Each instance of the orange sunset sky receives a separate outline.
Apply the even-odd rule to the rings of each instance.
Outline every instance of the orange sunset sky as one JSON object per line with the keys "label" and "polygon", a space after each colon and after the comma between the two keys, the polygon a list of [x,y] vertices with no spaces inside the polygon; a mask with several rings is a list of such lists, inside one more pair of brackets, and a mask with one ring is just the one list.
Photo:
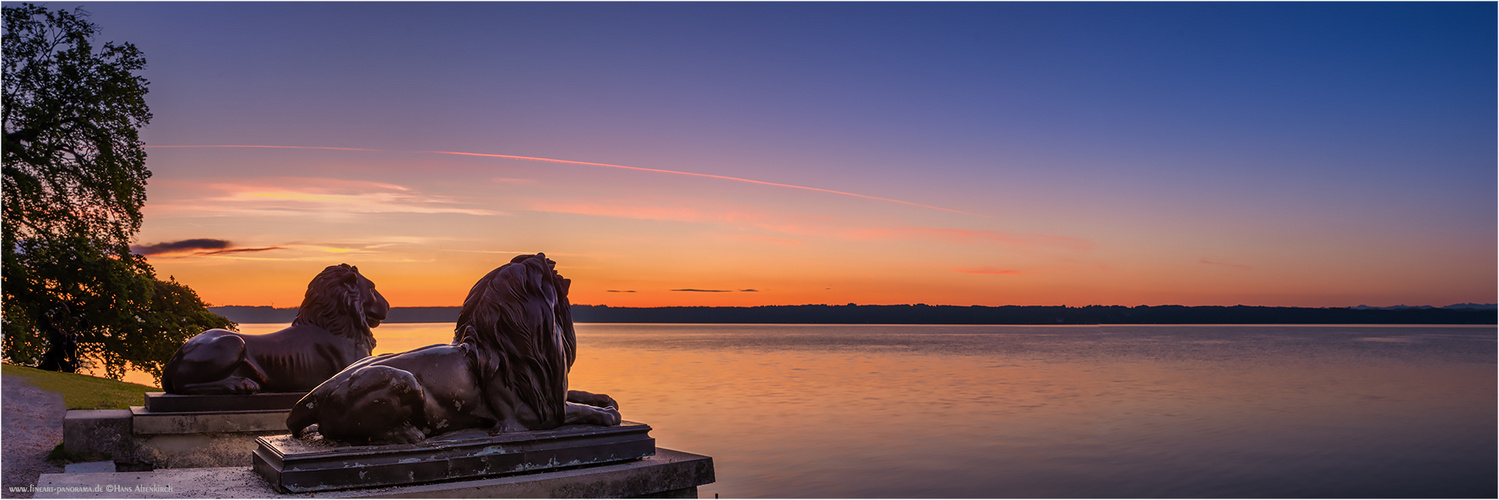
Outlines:
{"label": "orange sunset sky", "polygon": [[572,281],[572,303],[623,306],[808,304],[1160,305],[1384,306],[1496,301],[1495,43],[1492,4],[973,4],[167,3],[85,3],[104,40],[130,41],[145,53],[154,120],[143,132],[153,173],[136,252],[214,305],[297,305],[310,278],[327,265],[353,263],[397,306],[457,306],[475,280],[519,253],[545,252]]}

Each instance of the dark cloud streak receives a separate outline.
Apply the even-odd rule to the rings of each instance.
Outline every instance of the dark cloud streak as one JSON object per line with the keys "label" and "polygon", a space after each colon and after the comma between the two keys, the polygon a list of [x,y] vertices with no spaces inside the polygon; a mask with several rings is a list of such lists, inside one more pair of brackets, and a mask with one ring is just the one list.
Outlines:
{"label": "dark cloud streak", "polygon": [[131,251],[136,254],[146,256],[166,254],[214,255],[259,252],[282,249],[286,247],[280,246],[249,248],[232,248],[232,243],[227,240],[207,238],[196,238],[169,242],[165,242],[148,245],[137,245],[131,247]]}
{"label": "dark cloud streak", "polygon": [[213,255],[239,253],[245,253],[277,250],[287,248],[282,246],[274,246],[270,247],[248,248],[239,248],[219,250],[220,251],[204,252],[200,255]]}
{"label": "dark cloud streak", "polygon": [[169,242],[165,242],[149,245],[131,246],[131,252],[141,255],[152,255],[185,251],[204,250],[225,250],[232,244],[226,240],[201,238]]}
{"label": "dark cloud streak", "polygon": [[[670,291],[679,292],[695,292],[718,293],[731,293],[737,291],[735,290],[702,289],[696,289],[686,288],[684,289],[673,289]],[[741,289],[737,292],[759,292],[755,289]]]}

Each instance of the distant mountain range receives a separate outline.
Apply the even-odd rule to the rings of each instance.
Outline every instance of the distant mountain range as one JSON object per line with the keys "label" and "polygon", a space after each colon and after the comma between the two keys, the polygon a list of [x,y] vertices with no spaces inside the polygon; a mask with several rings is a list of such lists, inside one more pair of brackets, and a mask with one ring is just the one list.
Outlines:
{"label": "distant mountain range", "polygon": [[[1499,324],[1499,305],[1466,303],[1441,307],[1418,306],[1319,308],[1243,306],[949,306],[918,304],[910,305],[816,305],[729,307],[618,307],[586,305],[572,305],[573,320],[582,323],[776,323],[813,324],[1005,324],[1028,325],[1053,324]],[[289,323],[295,318],[298,308],[274,308],[267,306],[221,306],[208,309],[238,323]],[[454,323],[458,315],[459,307],[394,307],[387,316],[386,323]]]}

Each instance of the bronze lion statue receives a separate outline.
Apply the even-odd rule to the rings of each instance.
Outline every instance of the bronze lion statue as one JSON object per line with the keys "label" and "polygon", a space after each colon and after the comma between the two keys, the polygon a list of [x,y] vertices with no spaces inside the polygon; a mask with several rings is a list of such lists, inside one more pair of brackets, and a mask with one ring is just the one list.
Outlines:
{"label": "bronze lion statue", "polygon": [[314,423],[324,438],[347,443],[364,444],[420,442],[430,436],[465,429],[484,429],[490,433],[551,429],[571,424],[618,425],[621,419],[615,401],[608,396],[568,390],[567,376],[576,356],[576,342],[567,295],[570,282],[555,271],[555,263],[542,254],[522,255],[484,276],[471,289],[461,308],[453,342],[367,358],[354,363],[313,389],[292,408],[286,424],[295,436],[302,437]]}
{"label": "bronze lion statue", "polygon": [[376,342],[371,330],[384,320],[391,307],[371,281],[361,275],[356,267],[341,264],[327,267],[310,282],[297,316],[289,328],[269,334],[247,335],[221,329],[208,330],[190,339],[181,346],[163,368],[162,388],[170,394],[251,394],[261,392],[306,392],[345,367],[370,355]]}

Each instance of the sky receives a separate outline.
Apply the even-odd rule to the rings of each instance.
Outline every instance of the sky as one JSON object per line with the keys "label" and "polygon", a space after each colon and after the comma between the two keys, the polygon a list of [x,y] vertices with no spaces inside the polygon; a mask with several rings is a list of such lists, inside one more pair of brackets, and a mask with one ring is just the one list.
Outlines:
{"label": "sky", "polygon": [[98,40],[132,42],[145,53],[153,121],[142,131],[152,175],[136,248],[159,272],[193,288],[210,304],[296,306],[310,279],[326,265],[355,264],[395,306],[458,306],[475,280],[519,254],[545,252],[572,281],[571,302],[617,306],[685,306],[817,304],[1381,306],[1496,302],[1496,230],[1496,5],[1492,3],[331,3],[47,3],[52,9],[82,5],[100,29]]}

